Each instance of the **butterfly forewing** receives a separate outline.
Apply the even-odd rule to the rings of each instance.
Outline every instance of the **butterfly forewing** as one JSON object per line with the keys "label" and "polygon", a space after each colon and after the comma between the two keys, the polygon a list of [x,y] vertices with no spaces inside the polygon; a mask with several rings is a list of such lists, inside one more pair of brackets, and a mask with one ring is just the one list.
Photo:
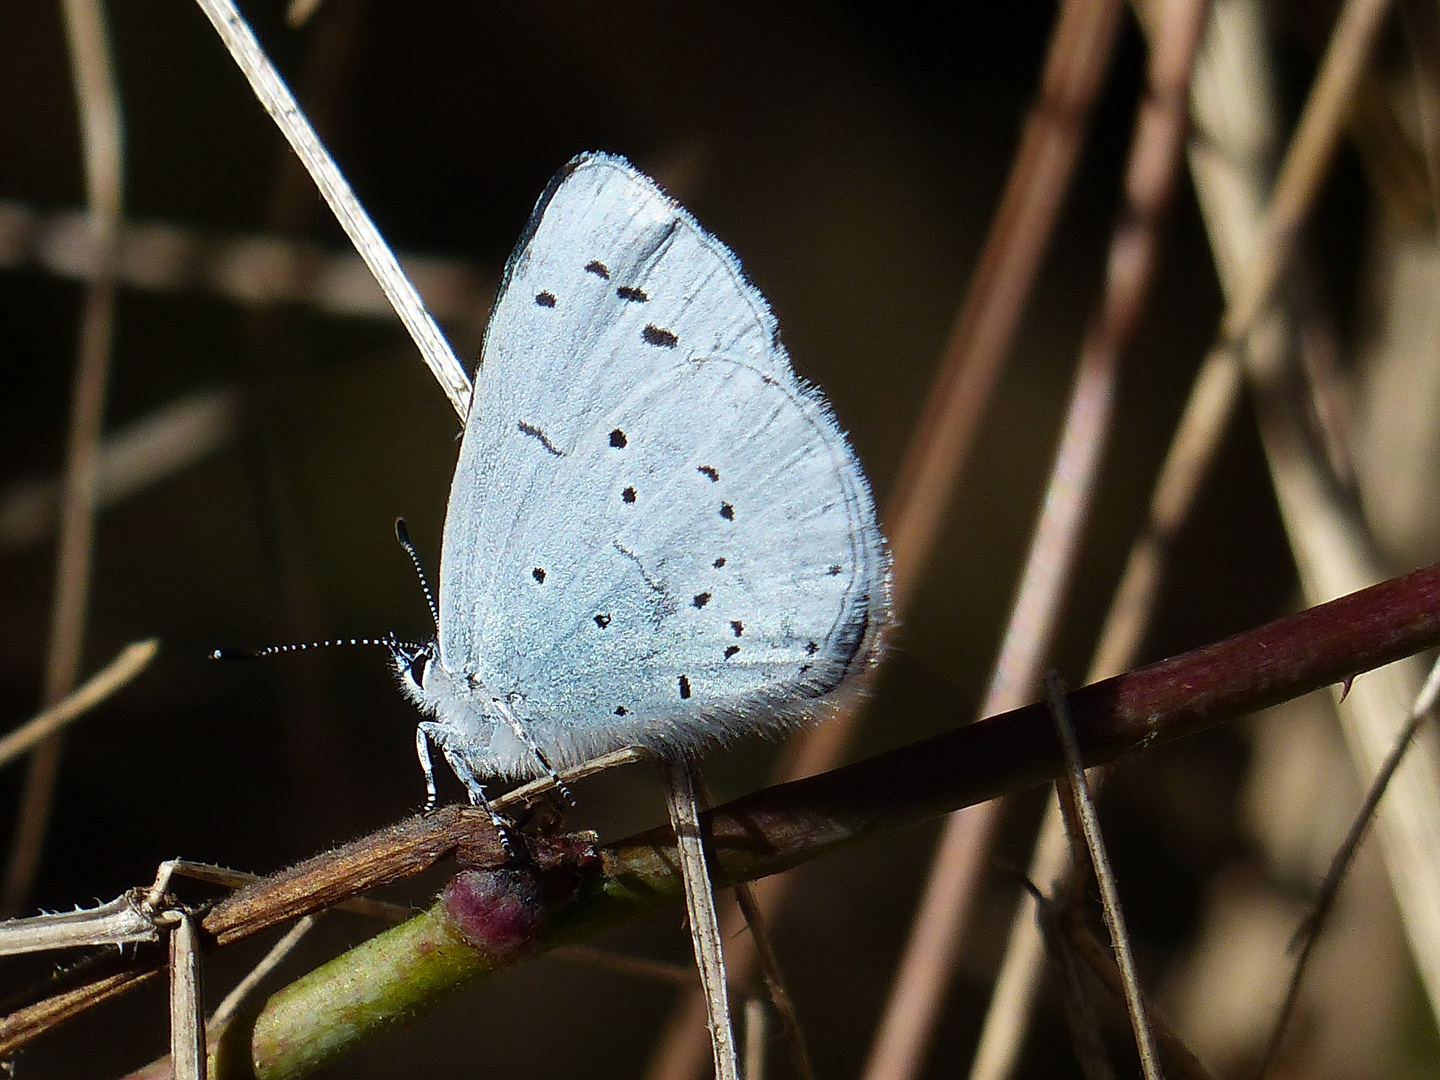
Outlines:
{"label": "butterfly forewing", "polygon": [[[593,154],[573,162],[542,199],[509,267],[490,325],[450,498],[442,553],[440,659],[449,670],[472,677],[477,712],[499,697],[558,765],[631,743],[692,746],[731,734],[777,727],[812,714],[814,704],[868,657],[888,610],[886,556],[867,485],[848,444],[817,393],[801,385],[791,370],[766,302],[744,277],[733,255],[647,179],[616,158]],[[534,772],[522,745],[503,739],[473,752],[476,771]]]}

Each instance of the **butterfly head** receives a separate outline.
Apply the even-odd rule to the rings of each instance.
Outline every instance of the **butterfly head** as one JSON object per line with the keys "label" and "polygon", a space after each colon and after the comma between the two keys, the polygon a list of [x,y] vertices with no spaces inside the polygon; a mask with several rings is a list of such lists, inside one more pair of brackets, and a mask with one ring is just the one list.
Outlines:
{"label": "butterfly head", "polygon": [[425,690],[428,668],[438,659],[438,642],[434,639],[421,643],[405,642],[392,637],[386,643],[390,651],[393,665],[404,692],[412,700],[425,709],[427,696]]}

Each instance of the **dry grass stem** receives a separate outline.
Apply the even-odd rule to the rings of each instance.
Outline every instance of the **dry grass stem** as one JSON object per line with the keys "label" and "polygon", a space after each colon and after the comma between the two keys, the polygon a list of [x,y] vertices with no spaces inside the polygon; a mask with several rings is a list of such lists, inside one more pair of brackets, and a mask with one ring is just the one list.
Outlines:
{"label": "dry grass stem", "polygon": [[205,1080],[207,1054],[201,995],[200,954],[194,922],[188,915],[182,915],[177,926],[171,931],[169,948],[171,1058],[174,1080]]}
{"label": "dry grass stem", "polygon": [[309,23],[320,7],[322,0],[290,0],[286,10],[285,22],[288,27],[293,30],[301,29]]}
{"label": "dry grass stem", "polygon": [[1293,259],[1295,241],[1309,214],[1322,183],[1327,175],[1357,89],[1366,72],[1375,41],[1390,7],[1389,0],[1347,0],[1337,16],[1326,51],[1289,144],[1258,231],[1248,239],[1243,278],[1226,287],[1227,309],[1217,336],[1222,344],[1239,343],[1260,321]]}
{"label": "dry grass stem", "polygon": [[1257,1080],[1263,1080],[1275,1062],[1299,997],[1300,988],[1312,954],[1335,903],[1342,880],[1353,861],[1360,842],[1368,831],[1390,782],[1424,721],[1430,718],[1440,691],[1440,661],[1436,661],[1412,708],[1409,720],[1401,730],[1391,751],[1374,778],[1343,842],[1336,852],[1309,913],[1291,943],[1292,950],[1299,949],[1285,997],[1274,1022],[1271,1035],[1256,1071]]}
{"label": "dry grass stem", "polygon": [[[883,515],[893,558],[894,610],[903,618],[1005,358],[1078,160],[1085,124],[1109,63],[1120,21],[1121,5],[1107,0],[1086,0],[1062,6],[1050,41],[1037,103],[1028,116],[1001,202],[944,351],[921,418],[910,441],[897,483]],[[703,1000],[693,993],[678,1003],[651,1058],[646,1080],[696,1080],[704,1064]],[[772,780],[779,784],[835,767],[852,735],[861,701],[857,697],[834,719],[793,739]],[[747,939],[738,936],[745,923],[738,912],[722,927],[726,939],[734,942],[728,959],[733,977],[741,981],[754,969],[756,957]],[[773,922],[784,902],[787,887],[783,880],[767,881],[758,891],[759,910]]]}
{"label": "dry grass stem", "polygon": [[95,907],[0,921],[0,955],[13,955],[85,946],[133,944],[158,941],[160,936],[155,910],[143,902],[143,897],[131,891],[112,901]]}
{"label": "dry grass stem", "polygon": [[[548,954],[551,958],[598,968],[624,975],[691,988],[698,985],[698,976],[694,967],[621,954],[605,949],[581,945],[569,945],[554,949]],[[731,989],[737,989],[731,979]]]}
{"label": "dry grass stem", "polygon": [[719,925],[699,817],[699,808],[690,761],[683,754],[659,759],[665,783],[667,807],[676,840],[676,851],[683,880],[687,914],[698,969],[707,1004],[707,1019],[717,1080],[739,1080],[738,1058],[730,1019],[727,980]]}
{"label": "dry grass stem", "polygon": [[225,996],[205,1025],[208,1039],[215,1042],[229,1024],[247,999],[256,991],[261,983],[284,961],[316,923],[316,915],[307,915],[298,920],[235,987]]}
{"label": "dry grass stem", "polygon": [[90,1009],[139,987],[159,975],[165,969],[160,964],[152,962],[149,966],[103,976],[45,999],[33,1005],[13,1010],[0,1019],[0,1054],[8,1058],[32,1040]]}
{"label": "dry grass stem", "polygon": [[[248,307],[285,303],[304,304],[335,315],[390,319],[395,312],[361,258],[351,250],[333,251],[304,240],[276,234],[211,235],[177,223],[128,221],[121,223],[117,237],[113,271],[118,284],[147,293],[200,292]],[[0,267],[19,268],[32,264],[63,279],[89,281],[102,272],[104,261],[87,214],[72,212],[44,213],[12,200],[0,200]],[[478,341],[494,286],[493,273],[458,259],[412,253],[398,255],[402,268],[418,288],[429,310],[439,319],[461,326]]]}
{"label": "dry grass stem", "polygon": [[[1072,394],[1045,498],[981,715],[1005,711],[1032,698],[1058,624],[1109,435],[1120,362],[1134,334],[1157,259],[1160,226],[1178,175],[1186,127],[1186,95],[1207,6],[1200,0],[1173,0],[1164,7],[1163,28],[1152,51],[1146,93],[1139,104],[1124,184],[1124,206],[1111,238],[1103,296],[1082,342]],[[969,905],[958,899],[973,889],[1000,809],[978,806],[958,815],[946,825],[865,1073],[867,1080],[906,1080],[918,1071],[955,962]]]}
{"label": "dry grass stem", "polygon": [[[780,1022],[780,1032],[797,1080],[814,1080],[814,1072],[807,1045],[796,1008],[784,980],[754,887],[747,881],[736,885],[733,891],[739,908],[746,922],[769,999]],[[751,1018],[750,1006],[755,999],[746,1004],[747,1025]],[[762,1006],[756,1015],[763,1021],[765,1014]],[[747,1042],[746,1054],[752,1051]],[[747,1026],[747,1040],[751,1031]]]}
{"label": "dry grass stem", "polygon": [[[566,784],[623,765],[652,759],[647,751],[636,748],[623,748],[596,758],[560,773],[560,780]],[[500,813],[529,804],[557,787],[555,780],[547,775],[528,782],[491,800],[492,806]]]}
{"label": "dry grass stem", "polygon": [[922,1065],[960,949],[962,935],[976,899],[979,868],[989,845],[998,816],[997,805],[984,803],[959,810],[947,819],[932,857],[932,864],[891,989],[862,1074],[865,1080],[886,1080],[917,1075]]}
{"label": "dry grass stem", "polygon": [[[1073,964],[1081,964],[1094,976],[1119,1007],[1123,1007],[1125,993],[1121,974],[1112,951],[1105,946],[1082,921],[1066,917],[1042,904],[1042,918],[1047,924],[1045,938],[1047,946],[1054,948],[1058,942]],[[1146,995],[1142,995],[1149,1025],[1153,1034],[1163,1074],[1171,1080],[1216,1080],[1203,1064],[1196,1058],[1182,1039],[1169,1027]]]}
{"label": "dry grass stem", "polygon": [[[228,1026],[238,1013],[243,1004],[295,948],[316,922],[315,916],[306,916],[298,921],[266,954],[261,960],[227,995],[203,1027],[204,1045],[209,1049],[198,1059],[206,1064],[206,1071],[196,1074],[203,1080],[206,1075],[224,1076],[223,1068],[212,1056]],[[175,1031],[172,1025],[172,1053],[125,1075],[121,1080],[179,1080],[188,1066],[182,1062],[173,1048]]]}
{"label": "dry grass stem", "polygon": [[[1304,419],[1292,395],[1275,384],[1274,370],[1279,366],[1285,343],[1284,328],[1277,325],[1265,336],[1253,335],[1247,359],[1256,393],[1262,443],[1307,603],[1317,602],[1385,576],[1367,527],[1354,503],[1337,484],[1304,428]],[[1378,833],[1416,963],[1433,1009],[1440,1016],[1440,856],[1431,839],[1440,833],[1440,741],[1431,727],[1417,732],[1409,758],[1401,763],[1391,785],[1391,796],[1378,809]],[[1416,662],[1407,660],[1357,681],[1337,704],[1350,753],[1366,783],[1379,772],[1396,739],[1406,711],[1403,703],[1414,699],[1424,676]]]}
{"label": "dry grass stem", "polygon": [[744,1004],[744,1080],[764,1080],[765,1053],[768,1036],[768,1021],[763,1002],[757,998],[747,998]]}
{"label": "dry grass stem", "polygon": [[904,613],[927,557],[1027,301],[1076,164],[1088,117],[1109,64],[1123,8],[1110,0],[1086,0],[1061,6],[1051,39],[1035,106],[1027,119],[1002,199],[941,359],[939,367],[886,509],[885,520],[894,558],[894,595],[897,612]]}
{"label": "dry grass stem", "polygon": [[[1032,895],[1027,891],[1021,898],[1013,916],[1001,969],[995,981],[970,1072],[971,1080],[993,1080],[1011,1075],[1030,1023],[1034,999],[1046,961],[1045,941],[1038,920],[1042,916]],[[1059,800],[1052,792],[1044,814],[1030,868],[1030,881],[1053,883],[1065,870],[1070,850]]]}
{"label": "dry grass stem", "polygon": [[[104,15],[99,0],[64,0],[62,5],[79,119],[90,225],[101,253],[101,270],[87,285],[81,314],[61,503],[59,538],[43,698],[45,705],[55,704],[69,694],[79,672],[89,598],[99,444],[109,372],[115,305],[114,248],[123,200],[123,137],[118,91]],[[35,749],[27,771],[0,898],[0,910],[14,914],[24,906],[41,856],[62,749],[56,735]]]}
{"label": "dry grass stem", "polygon": [[58,703],[48,708],[0,739],[0,766],[4,766],[45,739],[57,733],[67,724],[83,715],[134,679],[147,667],[158,651],[158,640],[151,639],[130,644],[124,649],[103,669]]}
{"label": "dry grass stem", "polygon": [[1142,995],[1114,875],[1110,865],[1093,798],[1086,781],[1079,748],[1066,706],[1064,687],[1053,671],[1046,679],[1047,698],[1066,763],[1063,781],[1070,794],[1082,835],[1071,839],[1073,845],[1082,839],[1100,892],[1103,914],[1120,974],[1127,1008],[1131,1021],[1143,1074],[1147,1080],[1161,1080],[1158,1054]]}
{"label": "dry grass stem", "polygon": [[468,412],[471,393],[470,380],[385,241],[367,215],[280,76],[266,56],[239,12],[228,0],[197,0],[262,104],[300,158],[326,202],[401,319],[424,360],[462,420]]}
{"label": "dry grass stem", "polygon": [[[735,885],[732,891],[739,911],[745,922],[749,941],[759,966],[761,978],[780,1024],[780,1033],[797,1080],[814,1080],[814,1073],[806,1041],[793,1000],[788,990],[756,890],[749,882],[742,882]],[[693,777],[702,805],[713,806],[714,800],[702,774],[696,771]],[[727,975],[732,985],[737,983],[727,966]]]}
{"label": "dry grass stem", "polygon": [[1401,6],[1410,39],[1421,145],[1430,194],[1432,223],[1440,233],[1440,9],[1424,0],[1404,0]]}
{"label": "dry grass stem", "polygon": [[[1218,163],[1196,156],[1197,184],[1226,294],[1238,295],[1248,304],[1274,291],[1250,283],[1261,270],[1276,274],[1284,265],[1264,249],[1286,221],[1291,232],[1300,226],[1321,177],[1320,152],[1333,150],[1354,83],[1362,71],[1385,6],[1370,1],[1345,7],[1302,122],[1277,185],[1269,220],[1254,182],[1220,173]],[[1318,602],[1384,576],[1364,523],[1308,437],[1302,412],[1281,379],[1291,329],[1277,319],[1249,338],[1246,362],[1259,399],[1260,434],[1307,603]],[[1378,810],[1378,833],[1409,940],[1433,1010],[1440,1010],[1440,857],[1430,839],[1440,831],[1440,745],[1431,729],[1423,729],[1393,779],[1391,795]],[[1339,704],[1342,728],[1363,778],[1375,776],[1394,744],[1405,705],[1415,697],[1422,673],[1412,661],[1359,680]],[[1238,314],[1227,316],[1221,332],[1254,323],[1241,303],[1231,303]],[[1213,183],[1201,168],[1217,171]]]}
{"label": "dry grass stem", "polygon": [[[200,461],[232,439],[237,425],[235,394],[227,390],[188,395],[103,437],[98,452],[95,495],[95,510],[104,510]],[[47,478],[19,481],[0,493],[0,552],[16,550],[43,541],[56,529],[60,499],[60,483]]]}
{"label": "dry grass stem", "polygon": [[[1198,133],[1190,152],[1192,173],[1210,231],[1221,281],[1234,285],[1250,265],[1250,293],[1270,295],[1287,261],[1257,258],[1260,231],[1253,223],[1264,217],[1269,162],[1273,157],[1278,121],[1261,13],[1250,0],[1215,0],[1191,91],[1191,114]],[[1242,372],[1234,351],[1222,345],[1210,351],[1203,362],[1155,487],[1146,528],[1133,547],[1104,626],[1089,677],[1102,679],[1132,665],[1143,641],[1163,571],[1166,550],[1186,518],[1239,399]],[[1029,898],[1022,898],[972,1073],[972,1080],[995,1080],[1013,1069],[1043,954]],[[1324,133],[1342,121],[1344,94],[1336,89],[1340,74],[1355,79],[1361,70],[1348,56],[1346,62],[1326,61],[1324,87],[1318,78],[1300,125],[1306,140],[1293,142],[1274,189],[1286,196],[1269,210],[1276,217],[1264,235],[1291,235],[1303,219],[1296,208],[1312,200],[1324,171],[1317,168],[1317,153],[1335,145]],[[1065,871],[1062,816],[1053,801],[1045,816],[1030,870],[1032,881],[1049,882]],[[1353,32],[1331,47],[1355,48]],[[1226,227],[1238,214],[1250,227]],[[1227,315],[1226,327],[1243,321]],[[1154,22],[1141,20],[1153,36]]]}
{"label": "dry grass stem", "polygon": [[1103,1030],[1093,996],[1087,990],[1079,960],[1066,932],[1068,926],[1064,908],[1035,895],[1037,906],[1037,925],[1043,938],[1053,986],[1069,1031],[1072,1050],[1085,1080],[1115,1080],[1115,1072],[1104,1043]]}

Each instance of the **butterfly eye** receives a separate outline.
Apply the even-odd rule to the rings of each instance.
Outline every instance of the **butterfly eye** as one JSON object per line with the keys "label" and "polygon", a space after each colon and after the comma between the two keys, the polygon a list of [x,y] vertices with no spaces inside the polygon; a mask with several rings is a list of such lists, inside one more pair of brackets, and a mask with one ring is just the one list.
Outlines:
{"label": "butterfly eye", "polygon": [[418,685],[423,686],[427,668],[435,653],[435,641],[419,644],[392,640],[385,643],[389,648],[394,659],[396,669],[403,674],[407,674]]}

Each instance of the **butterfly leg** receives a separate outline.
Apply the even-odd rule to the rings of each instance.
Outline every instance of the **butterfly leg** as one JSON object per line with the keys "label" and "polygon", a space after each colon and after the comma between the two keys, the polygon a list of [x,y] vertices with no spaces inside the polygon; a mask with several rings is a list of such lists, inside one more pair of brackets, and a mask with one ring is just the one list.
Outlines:
{"label": "butterfly leg", "polygon": [[467,783],[471,804],[482,808],[486,811],[498,833],[507,854],[514,854],[509,843],[508,836],[512,824],[496,811],[488,799],[483,786],[477,781],[472,780]]}
{"label": "butterfly leg", "polygon": [[424,776],[427,795],[424,811],[429,812],[435,808],[438,796],[434,775],[434,770],[430,752],[430,739],[434,733],[426,730],[438,726],[430,722],[417,723],[416,736],[416,752]]}
{"label": "butterfly leg", "polygon": [[573,807],[577,804],[570,791],[538,745],[529,731],[503,700],[494,697],[492,704],[506,720],[516,736],[534,756],[566,802]]}
{"label": "butterfly leg", "polygon": [[431,740],[440,748],[452,770],[465,786],[471,804],[483,808],[491,819],[507,856],[513,856],[515,852],[509,840],[511,825],[491,804],[486,794],[483,782],[470,766],[464,754],[452,753],[447,744],[449,731],[442,723],[431,721],[423,721],[417,725],[417,751],[426,780],[427,792],[427,811],[433,808],[437,796],[429,744]]}

